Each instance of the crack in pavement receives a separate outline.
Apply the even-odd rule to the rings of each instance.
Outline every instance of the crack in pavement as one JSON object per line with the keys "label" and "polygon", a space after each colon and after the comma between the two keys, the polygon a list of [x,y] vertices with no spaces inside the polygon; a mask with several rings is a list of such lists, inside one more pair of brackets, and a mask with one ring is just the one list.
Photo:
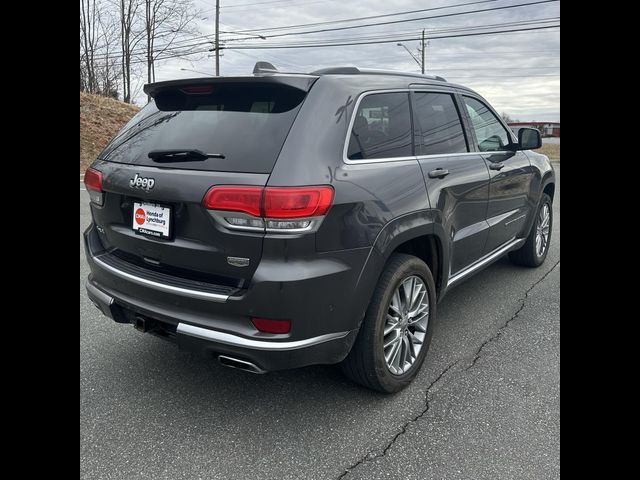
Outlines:
{"label": "crack in pavement", "polygon": [[366,455],[346,469],[338,478],[338,480],[342,479],[361,464],[374,459],[385,456],[388,451],[399,437],[405,433],[407,428],[410,424],[415,422],[425,415],[429,409],[429,400],[428,395],[430,390],[436,383],[442,379],[451,368],[458,364],[458,360],[447,366],[438,376],[437,378],[430,383],[425,392],[425,408],[420,411],[417,415],[413,417],[402,425],[400,431],[397,432],[380,453],[374,453],[370,450]]}
{"label": "crack in pavement", "polygon": [[481,357],[481,353],[487,345],[498,339],[509,325],[513,321],[517,318],[526,305],[526,300],[528,297],[530,292],[548,276],[559,264],[561,260],[558,260],[544,275],[526,290],[524,297],[519,300],[521,304],[518,309],[511,318],[508,319],[506,323],[501,326],[495,333],[481,344],[474,354],[471,365],[464,369],[463,372],[473,367]]}
{"label": "crack in pavement", "polygon": [[[363,464],[385,456],[399,437],[405,434],[409,425],[416,422],[424,416],[428,411],[430,407],[430,400],[429,395],[433,387],[455,366],[471,357],[471,354],[450,364],[428,385],[425,391],[425,407],[416,415],[404,423],[398,432],[394,435],[383,449],[376,453],[371,449],[367,454],[351,465],[339,476],[337,480],[342,480],[352,471]],[[481,354],[485,347],[501,336],[510,323],[516,319],[524,308],[528,297],[531,291],[539,284],[546,279],[559,264],[559,259],[544,275],[530,286],[526,291],[524,297],[518,300],[522,303],[514,314],[491,336],[484,341],[474,353],[470,362],[461,372],[466,372],[475,366],[476,362],[481,358]]]}

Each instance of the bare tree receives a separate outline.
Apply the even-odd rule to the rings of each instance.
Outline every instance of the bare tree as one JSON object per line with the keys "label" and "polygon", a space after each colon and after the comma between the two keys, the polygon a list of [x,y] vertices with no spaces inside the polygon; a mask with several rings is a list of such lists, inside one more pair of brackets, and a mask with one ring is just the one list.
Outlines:
{"label": "bare tree", "polygon": [[106,9],[98,12],[99,36],[99,44],[102,48],[102,56],[96,68],[96,79],[99,86],[100,93],[105,96],[118,98],[119,79],[121,74],[121,69],[120,60],[117,54],[118,47],[120,42],[120,27],[118,18],[114,11],[110,9]]}
{"label": "bare tree", "polygon": [[141,5],[141,0],[120,0],[120,9],[119,7],[121,33],[120,37],[121,43],[121,63],[123,83],[122,87],[123,91],[123,101],[130,104],[132,100],[131,89],[131,80],[132,62],[135,56],[135,49],[138,44],[144,37],[144,29],[139,28],[139,8]]}
{"label": "bare tree", "polygon": [[98,11],[96,0],[81,0],[80,23],[81,64],[83,68],[81,68],[81,78],[84,76],[84,83],[81,79],[81,85],[88,92],[95,93],[98,89],[95,72],[95,54],[97,45],[98,29],[97,23]]}
{"label": "bare tree", "polygon": [[[199,16],[200,12],[194,8],[193,0],[144,0],[145,4],[146,59],[147,69],[147,79],[148,83],[155,81],[155,63],[159,56],[172,47],[176,41],[195,34],[194,20]],[[156,40],[161,40],[161,47],[156,49]]]}
{"label": "bare tree", "polygon": [[193,5],[193,0],[81,0],[80,23],[80,89],[84,91],[118,98],[120,88],[124,102],[131,103],[138,94],[137,89],[140,80],[155,81],[155,69],[158,59],[192,55],[195,47],[187,41],[197,33],[194,20],[201,14]]}

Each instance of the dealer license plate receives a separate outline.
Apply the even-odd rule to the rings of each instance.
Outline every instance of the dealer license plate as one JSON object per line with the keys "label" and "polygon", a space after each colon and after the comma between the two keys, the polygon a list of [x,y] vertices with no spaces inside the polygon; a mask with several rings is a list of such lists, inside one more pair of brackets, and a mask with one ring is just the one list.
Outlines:
{"label": "dealer license plate", "polygon": [[132,227],[134,231],[143,234],[163,238],[170,238],[170,221],[171,211],[170,207],[163,206],[156,204],[134,202]]}

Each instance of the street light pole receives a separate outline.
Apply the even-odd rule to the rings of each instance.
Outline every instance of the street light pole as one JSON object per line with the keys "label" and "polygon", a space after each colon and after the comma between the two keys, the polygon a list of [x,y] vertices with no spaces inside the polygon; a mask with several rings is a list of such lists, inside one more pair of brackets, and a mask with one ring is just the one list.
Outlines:
{"label": "street light pole", "polygon": [[192,69],[182,68],[179,69],[182,71],[187,71],[201,74],[209,76],[211,76],[211,74],[204,72]]}
{"label": "street light pole", "polygon": [[422,48],[421,52],[422,56],[421,67],[423,76],[425,73],[425,29],[423,29],[422,32]]}
{"label": "street light pole", "polygon": [[[422,65],[419,59],[402,43],[397,43],[397,46],[400,46],[404,48],[411,56],[418,65],[422,67]],[[424,73],[424,69],[422,69],[423,74]]]}

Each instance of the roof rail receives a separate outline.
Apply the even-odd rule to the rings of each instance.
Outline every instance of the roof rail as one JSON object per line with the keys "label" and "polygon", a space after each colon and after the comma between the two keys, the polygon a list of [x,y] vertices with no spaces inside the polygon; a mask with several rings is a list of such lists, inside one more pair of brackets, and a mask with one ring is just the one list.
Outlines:
{"label": "roof rail", "polygon": [[328,74],[358,74],[362,71],[356,67],[328,67],[311,72],[311,74],[319,75]]}
{"label": "roof rail", "polygon": [[[446,78],[436,75],[428,75],[416,73],[411,73],[393,70],[373,69],[363,69],[352,66],[339,66],[337,67],[329,67],[320,69],[310,72],[311,75],[352,74],[381,75],[389,75],[409,77],[447,82]],[[254,75],[282,73],[273,64],[263,61],[257,61],[253,70]]]}
{"label": "roof rail", "polygon": [[408,76],[412,77],[446,82],[445,78],[435,75],[429,75],[391,70],[373,69],[362,69],[355,67],[328,67],[311,72],[311,74],[317,75],[334,74],[360,74],[381,75],[385,75]]}
{"label": "roof rail", "polygon": [[445,78],[436,75],[432,75],[417,73],[412,73],[393,70],[375,69],[361,69],[361,73],[364,74],[392,75],[408,76],[418,78],[434,80],[446,82]]}

